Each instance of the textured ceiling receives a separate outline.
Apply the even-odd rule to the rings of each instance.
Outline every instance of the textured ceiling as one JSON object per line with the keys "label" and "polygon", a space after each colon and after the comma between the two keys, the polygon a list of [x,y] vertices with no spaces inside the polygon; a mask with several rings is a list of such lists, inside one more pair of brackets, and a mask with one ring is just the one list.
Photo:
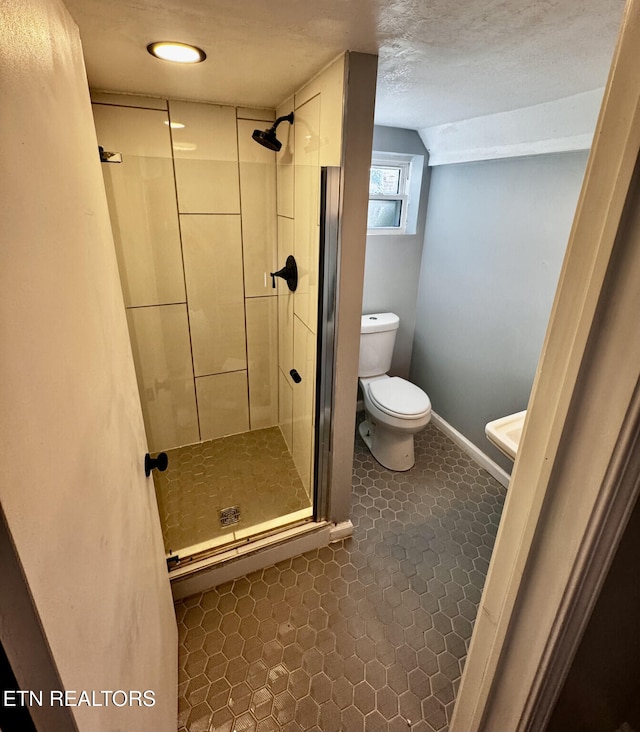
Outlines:
{"label": "textured ceiling", "polygon": [[[345,49],[380,54],[376,119],[379,124],[416,129],[546,102],[604,86],[624,5],[624,0],[315,0],[108,0],[63,0],[80,26],[89,78],[92,88],[254,106],[274,107]],[[156,60],[145,51],[148,42],[168,39],[194,43],[207,51],[208,61],[195,67],[181,67]]]}

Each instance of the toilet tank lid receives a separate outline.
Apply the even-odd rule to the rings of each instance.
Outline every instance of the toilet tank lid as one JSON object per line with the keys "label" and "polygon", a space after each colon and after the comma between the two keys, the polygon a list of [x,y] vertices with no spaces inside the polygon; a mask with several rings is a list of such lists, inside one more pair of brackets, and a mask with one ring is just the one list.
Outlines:
{"label": "toilet tank lid", "polygon": [[362,315],[361,322],[361,333],[370,333],[397,330],[399,326],[399,317],[393,313],[376,313],[374,314]]}

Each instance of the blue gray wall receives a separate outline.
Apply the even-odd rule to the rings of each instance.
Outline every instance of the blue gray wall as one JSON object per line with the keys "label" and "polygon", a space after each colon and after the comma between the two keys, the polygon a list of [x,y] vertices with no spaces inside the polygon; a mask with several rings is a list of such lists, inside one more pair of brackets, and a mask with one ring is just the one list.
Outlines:
{"label": "blue gray wall", "polygon": [[560,154],[442,166],[431,169],[425,238],[417,300],[416,320],[410,378],[430,395],[434,411],[509,471],[513,464],[488,442],[483,431],[487,422],[526,408],[550,313],[587,159],[586,151]]}
{"label": "blue gray wall", "polygon": [[395,347],[391,373],[405,378],[409,377],[414,332],[417,294],[425,226],[425,219],[429,179],[428,154],[417,132],[413,130],[376,126],[374,130],[373,151],[391,152],[424,156],[423,176],[416,230],[414,235],[369,235],[367,239],[362,313],[393,312],[399,316],[400,324]]}

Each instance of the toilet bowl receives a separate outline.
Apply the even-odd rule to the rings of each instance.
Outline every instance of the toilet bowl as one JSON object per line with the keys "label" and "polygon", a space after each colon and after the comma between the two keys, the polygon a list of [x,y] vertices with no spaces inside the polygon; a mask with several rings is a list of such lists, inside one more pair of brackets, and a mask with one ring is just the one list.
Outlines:
{"label": "toilet bowl", "polygon": [[420,388],[401,378],[384,376],[359,379],[363,395],[366,418],[359,426],[359,432],[372,454],[381,465],[393,471],[407,471],[415,464],[414,435],[427,425],[431,417],[431,405],[428,397]]}
{"label": "toilet bowl", "polygon": [[431,403],[426,393],[417,386],[399,377],[391,377],[385,372],[389,370],[399,319],[392,312],[362,316],[359,379],[364,401],[366,420],[359,425],[359,432],[374,458],[383,466],[394,471],[407,471],[415,464],[414,435],[427,425],[431,417]]}

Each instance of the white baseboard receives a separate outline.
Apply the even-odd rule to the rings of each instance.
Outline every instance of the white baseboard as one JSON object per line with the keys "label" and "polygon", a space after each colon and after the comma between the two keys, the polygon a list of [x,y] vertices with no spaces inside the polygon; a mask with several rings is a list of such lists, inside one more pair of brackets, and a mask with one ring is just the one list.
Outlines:
{"label": "white baseboard", "polygon": [[436,413],[432,411],[431,417],[431,421],[466,453],[471,457],[493,477],[504,486],[508,487],[511,475],[502,468],[463,435]]}

